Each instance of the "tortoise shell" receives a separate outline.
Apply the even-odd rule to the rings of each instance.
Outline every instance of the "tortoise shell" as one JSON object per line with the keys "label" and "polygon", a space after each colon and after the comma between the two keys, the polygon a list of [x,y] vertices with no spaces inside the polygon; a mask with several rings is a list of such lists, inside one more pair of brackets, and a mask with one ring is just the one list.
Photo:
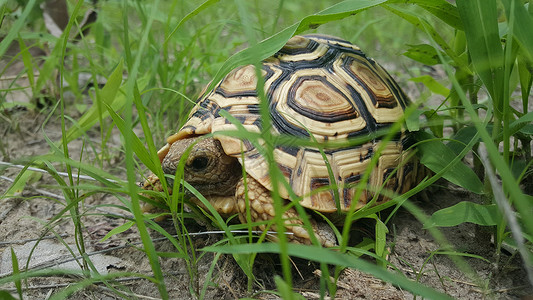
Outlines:
{"label": "tortoise shell", "polygon": [[[354,137],[371,136],[403,119],[403,112],[408,100],[393,78],[378,64],[363,53],[357,46],[336,37],[317,35],[292,37],[284,47],[271,57],[262,62],[262,73],[264,80],[264,90],[269,103],[270,116],[272,123],[271,132],[276,135],[283,134],[322,142],[331,141],[346,141]],[[382,186],[397,193],[403,193],[411,187],[416,176],[413,165],[402,162],[408,155],[404,148],[404,132],[399,132],[381,151],[376,166],[372,169],[366,189],[360,193],[359,199],[353,199],[356,194],[355,185],[359,182],[370,163],[372,157],[382,143],[378,137],[362,145],[339,148],[324,149],[322,154],[317,147],[281,145],[274,146],[274,158],[287,181],[297,196],[302,197],[300,204],[305,207],[322,212],[335,212],[338,206],[345,212],[353,204],[358,208],[366,204]],[[229,112],[248,131],[261,132],[260,100],[256,91],[257,78],[254,66],[249,65],[235,68],[210,92],[202,95],[183,127],[177,133],[167,139],[168,144],[158,152],[161,161],[168,152],[171,144],[179,139],[237,129],[237,125],[221,115],[221,111]],[[219,140],[226,154],[238,159],[245,168],[246,172],[266,188],[272,191],[272,184],[266,159],[249,141],[216,133],[214,138]],[[289,200],[289,192],[281,187],[280,196]],[[325,155],[334,176],[330,175],[323,154]],[[378,201],[387,200],[385,196],[379,196]],[[330,182],[331,176],[337,182]]]}

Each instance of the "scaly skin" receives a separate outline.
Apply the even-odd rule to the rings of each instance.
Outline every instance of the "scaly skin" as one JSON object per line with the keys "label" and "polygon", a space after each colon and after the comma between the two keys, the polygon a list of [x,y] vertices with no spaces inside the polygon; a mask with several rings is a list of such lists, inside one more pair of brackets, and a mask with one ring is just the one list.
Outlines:
{"label": "scaly skin", "polygon": [[[251,177],[247,177],[247,182],[249,205],[251,221],[254,222],[269,221],[275,217],[274,204],[271,192],[258,182]],[[292,234],[287,235],[287,239],[292,242],[304,244],[311,244],[311,240],[308,231],[303,227],[303,223],[294,207],[284,211],[283,217],[285,227],[285,231]],[[336,238],[331,228],[326,224],[318,223],[313,219],[311,219],[311,225],[314,233],[320,243],[325,247],[332,247],[336,245]],[[239,218],[242,223],[247,223],[246,200],[244,180],[240,180],[237,185],[236,194],[237,207],[239,212]],[[267,225],[263,224],[256,227],[263,231],[267,229]],[[276,231],[276,225],[271,225],[270,230]],[[278,238],[270,236],[269,238],[276,240]]]}
{"label": "scaly skin", "polygon": [[[170,147],[162,162],[163,171],[167,174],[175,174],[181,158],[190,149],[184,167],[184,179],[201,193],[221,215],[228,216],[238,213],[241,223],[247,222],[246,213],[246,198],[241,166],[238,160],[225,154],[219,141],[212,138],[205,138],[193,137],[175,141]],[[268,221],[274,218],[274,204],[270,191],[249,175],[247,179],[248,196],[251,218],[252,222]],[[289,241],[298,243],[311,244],[309,233],[304,229],[303,224],[296,210],[292,208],[283,213],[283,218],[286,225],[286,232],[293,233],[287,236]],[[312,219],[311,221],[313,230],[321,244],[326,247],[336,246],[336,240],[332,230],[327,224],[318,223]],[[150,175],[144,185],[145,189],[161,190],[161,185],[155,176]],[[203,206],[191,193],[187,194],[195,204]],[[258,225],[257,229],[266,230],[266,225]],[[169,181],[169,188],[174,182]],[[270,230],[276,230],[273,225]],[[269,236],[276,241],[277,238]]]}

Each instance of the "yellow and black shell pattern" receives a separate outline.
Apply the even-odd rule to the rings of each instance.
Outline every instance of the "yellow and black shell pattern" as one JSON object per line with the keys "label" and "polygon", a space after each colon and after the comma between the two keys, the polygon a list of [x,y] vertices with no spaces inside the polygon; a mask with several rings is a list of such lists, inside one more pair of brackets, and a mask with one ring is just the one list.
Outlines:
{"label": "yellow and black shell pattern", "polygon": [[[344,141],[350,138],[372,134],[403,118],[403,111],[407,103],[406,97],[392,77],[378,64],[367,56],[356,46],[346,41],[335,37],[319,35],[294,36],[276,54],[262,62],[262,72],[265,84],[264,90],[269,103],[273,134],[284,134],[304,138],[312,138],[318,142],[331,141]],[[333,175],[329,172],[322,153],[317,148],[285,145],[274,147],[274,158],[283,174],[304,207],[323,212],[333,212],[337,210],[336,193],[340,210],[347,211],[352,204],[359,208],[367,203],[386,181],[385,188],[397,193],[403,193],[411,187],[416,176],[414,165],[401,163],[407,156],[403,143],[404,133],[400,133],[381,150],[377,164],[373,169],[365,191],[361,192],[356,202],[353,198],[356,192],[354,187],[361,179],[380,143],[378,138],[364,144],[340,149],[323,149]],[[248,65],[233,70],[210,92],[201,97],[183,127],[174,135],[167,139],[168,145],[159,151],[161,159],[168,151],[169,145],[179,139],[223,131],[237,130],[237,126],[219,113],[223,110],[228,112],[249,131],[260,132],[262,127],[259,100],[256,90],[257,79],[254,66]],[[272,186],[267,161],[249,141],[223,135],[214,135],[221,143],[227,155],[238,158],[248,174],[270,190]],[[280,195],[289,200],[289,193],[282,187]],[[337,192],[327,188],[335,185]],[[337,182],[330,182],[332,176]],[[381,202],[387,197],[379,197]]]}

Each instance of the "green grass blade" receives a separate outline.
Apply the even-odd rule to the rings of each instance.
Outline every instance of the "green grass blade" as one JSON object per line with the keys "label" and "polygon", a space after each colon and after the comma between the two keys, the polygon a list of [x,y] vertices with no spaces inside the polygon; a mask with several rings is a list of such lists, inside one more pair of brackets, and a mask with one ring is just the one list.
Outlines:
{"label": "green grass blade", "polygon": [[178,23],[171,32],[166,38],[164,42],[163,48],[167,48],[166,47],[169,41],[172,37],[184,23],[204,10],[213,5],[219,2],[221,0],[207,0],[180,20]]}
{"label": "green grass blade", "polygon": [[100,92],[95,102],[78,120],[78,126],[69,129],[66,133],[66,142],[68,143],[82,135],[87,130],[97,123],[99,119],[98,115],[101,114],[100,101],[104,104],[111,105],[115,111],[122,109],[125,103],[125,96],[117,96],[122,80],[122,76],[124,69],[122,59],[109,77],[105,85]]}
{"label": "green grass blade", "polygon": [[495,237],[497,248],[501,247],[501,244],[504,239],[506,229],[509,228],[512,234],[518,250],[522,258],[528,277],[530,284],[533,284],[533,254],[530,250],[530,247],[526,247],[525,242],[525,234],[515,211],[509,202],[497,177],[491,166],[486,154],[482,153],[481,158],[486,170],[488,180],[490,181],[495,201],[498,205],[498,207],[503,215],[505,221],[501,217],[497,228],[497,232]]}
{"label": "green grass blade", "polygon": [[[488,156],[492,165],[498,172],[502,181],[504,191],[508,196],[510,202],[514,207],[519,215],[529,216],[531,212],[531,203],[526,195],[522,191],[518,183],[514,177],[509,166],[506,161],[501,155],[497,145],[495,145],[493,139],[487,130],[487,124],[481,120],[476,111],[458,82],[453,73],[451,66],[447,64],[443,64],[443,66],[457,92],[458,96],[470,118],[472,123],[475,127],[479,136],[486,147]],[[525,217],[521,219],[522,221],[523,230],[528,236],[533,232],[533,219]],[[500,51],[502,46],[498,45]]]}
{"label": "green grass blade", "polygon": [[0,28],[4,20],[4,18],[6,14],[6,9],[7,11],[6,4],[7,0],[1,0],[0,3]]}
{"label": "green grass blade", "polygon": [[204,204],[216,221],[218,226],[223,229],[229,239],[233,244],[234,241],[234,237],[227,225],[217,211],[206,198],[197,191],[193,186],[188,183],[184,181],[182,181],[183,184],[185,188],[191,192],[196,198]]}
{"label": "green grass blade", "polygon": [[533,64],[528,62],[524,56],[519,52],[518,59],[518,71],[520,83],[522,100],[522,108],[523,112],[527,112],[529,109],[528,105],[529,103],[529,97],[532,89],[533,81],[533,76],[529,69],[533,69]]}
{"label": "green grass blade", "polygon": [[[503,2],[508,20],[514,22],[513,31],[513,36],[515,40],[519,45],[529,64],[533,64],[533,19],[524,6],[517,1],[505,0],[501,2]],[[514,17],[510,19],[511,10],[513,10]],[[530,10],[532,6],[531,0],[529,4]],[[516,2],[512,6],[511,2]]]}
{"label": "green grass blade", "polygon": [[[457,6],[463,23],[471,59],[475,69],[483,82],[492,98],[496,103],[501,99],[503,90],[503,68],[504,58],[498,30],[498,20],[497,9],[495,0],[457,0]],[[496,108],[501,111],[501,106]]]}
{"label": "green grass blade", "polygon": [[9,292],[2,290],[0,290],[0,299],[11,300],[17,300],[17,298],[14,298]]}
{"label": "green grass blade", "polygon": [[32,88],[34,87],[34,69],[32,61],[32,57],[28,50],[27,46],[25,44],[23,39],[19,36],[18,41],[21,52],[21,54],[28,78],[29,83]]}
{"label": "green grass blade", "polygon": [[[143,21],[142,35],[139,40],[134,59],[129,52],[126,59],[129,76],[125,84],[125,94],[124,127],[125,157],[128,193],[131,198],[131,203],[132,210],[141,239],[151,267],[156,285],[162,299],[168,299],[168,292],[164,280],[164,278],[154,244],[148,232],[145,222],[145,217],[142,212],[140,205],[140,198],[137,193],[136,176],[137,174],[133,157],[133,147],[131,146],[137,138],[133,132],[133,110],[134,98],[136,95],[135,90],[138,86],[137,82],[140,71],[139,69],[143,55],[146,55],[146,50],[149,41],[149,37],[156,13],[159,1],[155,1],[149,11],[149,15]],[[123,23],[125,24],[124,36],[128,37],[128,12],[127,10],[128,4],[124,1]]]}
{"label": "green grass blade", "polygon": [[442,209],[436,212],[429,218],[428,222],[424,224],[424,228],[433,227],[449,227],[456,226],[463,223],[468,222],[484,226],[494,226],[498,224],[502,217],[496,205],[494,204],[488,205],[484,205],[473,203],[474,202],[463,201],[453,206]]}
{"label": "green grass blade", "polygon": [[[13,248],[10,248],[11,254],[11,259],[13,271],[13,275],[17,275],[20,274],[18,259],[15,252]],[[22,291],[22,287],[21,280],[15,280],[15,285],[17,292],[19,296],[19,299],[23,299]]]}
{"label": "green grass blade", "polygon": [[17,19],[10,29],[8,33],[2,40],[0,43],[0,57],[3,57],[5,53],[11,44],[12,41],[16,38],[20,31],[25,25],[29,15],[32,11],[37,1],[35,0],[30,0],[25,4],[21,15]]}
{"label": "green grass blade", "polygon": [[54,80],[56,72],[56,69],[59,63],[59,58],[61,55],[62,48],[60,46],[59,39],[55,39],[55,46],[51,52],[46,58],[44,63],[39,70],[39,76],[36,81],[35,90],[40,91],[46,83],[50,80]]}
{"label": "green grass blade", "polygon": [[[453,60],[455,65],[461,66],[467,64],[464,60],[456,54],[444,38],[442,37],[440,32],[433,26],[422,16],[409,10],[403,9],[397,6],[383,5],[384,8],[404,19],[412,24],[419,29],[430,34],[436,43],[446,54],[449,58]],[[435,53],[439,53],[436,50]]]}
{"label": "green grass blade", "polygon": [[[333,265],[354,268],[400,287],[413,293],[429,299],[451,299],[450,297],[434,290],[419,283],[411,281],[402,275],[389,272],[385,269],[376,266],[369,262],[351,255],[332,251],[328,249],[292,243],[288,245],[288,254],[291,256]],[[217,252],[229,254],[242,253],[280,253],[279,245],[274,243],[264,243],[262,244],[252,244],[213,246],[204,248],[203,251]]]}
{"label": "green grass blade", "polygon": [[456,256],[471,258],[475,258],[481,260],[485,262],[490,263],[490,261],[482,256],[468,253],[464,253],[455,251],[444,251],[440,250],[433,253],[436,255]]}
{"label": "green grass blade", "polygon": [[65,157],[60,154],[47,154],[49,155],[44,155],[32,157],[25,161],[26,164],[39,164],[43,162],[56,162],[63,163],[77,169],[81,170],[81,173],[85,174],[93,178],[99,182],[106,185],[110,187],[118,187],[117,182],[120,182],[120,179],[113,175],[109,173],[104,171],[100,168],[89,164],[74,160]]}
{"label": "green grass blade", "polygon": [[281,296],[281,299],[301,300],[305,300],[305,298],[300,294],[293,291],[292,287],[285,282],[280,276],[275,276],[274,279],[278,293],[279,291],[279,296]]}
{"label": "green grass blade", "polygon": [[205,299],[205,296],[207,289],[210,285],[212,283],[211,280],[214,270],[218,263],[221,255],[220,253],[216,253],[214,256],[213,260],[209,269],[206,275],[206,278],[201,290],[200,293],[199,299]]}
{"label": "green grass blade", "polygon": [[380,4],[386,2],[385,0],[347,0],[330,7],[314,15],[307,16],[298,22],[284,29],[272,36],[252,46],[237,53],[224,62],[214,77],[208,89],[209,90],[228,73],[237,66],[249,64],[268,58],[279,50],[286,43],[288,39],[294,35],[329,22],[339,20],[355,14],[361,11]]}
{"label": "green grass blade", "polygon": [[[105,275],[95,274],[91,274],[91,277],[80,280],[70,285],[66,288],[53,295],[48,299],[53,300],[60,300],[67,299],[73,294],[86,288],[87,288],[96,283],[110,281],[117,279],[123,278],[129,276],[138,276],[143,278],[149,280],[153,281],[153,279],[145,275],[132,273],[120,272],[115,273],[110,273]],[[81,274],[74,274],[78,276]]]}
{"label": "green grass blade", "polygon": [[139,138],[133,134],[132,130],[126,124],[126,123],[110,106],[106,105],[107,110],[112,119],[119,130],[123,135],[130,134],[132,135],[131,142],[129,146],[142,162],[144,164],[151,170],[155,172],[156,170],[156,164],[152,160],[150,155]]}
{"label": "green grass blade", "polygon": [[[411,4],[415,4],[429,12],[443,21],[455,29],[462,30],[463,28],[463,24],[456,7],[450,3],[444,0],[412,0],[408,2]],[[390,1],[390,3],[405,3],[405,0],[397,0],[395,1]]]}

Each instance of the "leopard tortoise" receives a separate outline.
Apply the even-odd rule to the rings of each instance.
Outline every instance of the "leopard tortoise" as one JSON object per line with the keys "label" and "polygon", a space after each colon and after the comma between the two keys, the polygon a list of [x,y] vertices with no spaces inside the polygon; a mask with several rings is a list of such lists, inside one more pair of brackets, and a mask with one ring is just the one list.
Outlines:
{"label": "leopard tortoise", "polygon": [[[369,136],[368,141],[362,144],[320,150],[316,147],[295,145],[274,145],[273,157],[294,194],[289,193],[283,184],[278,184],[280,196],[287,202],[297,200],[302,207],[325,214],[349,210],[352,205],[358,210],[376,195],[377,204],[391,199],[378,192],[383,188],[401,195],[419,181],[418,162],[413,160],[405,144],[407,134],[402,130],[385,144],[376,133],[387,129],[396,122],[401,121],[408,100],[393,78],[377,63],[366,56],[357,46],[336,37],[320,35],[306,35],[292,37],[281,50],[262,62],[262,72],[271,120],[270,132],[274,135],[286,135],[315,141],[319,143],[348,141],[353,138]],[[266,158],[251,141],[216,132],[236,130],[243,127],[250,132],[261,132],[260,98],[256,91],[257,78],[254,66],[248,65],[234,69],[208,93],[202,95],[181,129],[167,139],[167,143],[158,153],[165,174],[175,174],[179,161],[185,154],[184,179],[201,193],[219,213],[226,216],[238,214],[240,222],[246,222],[248,206],[252,222],[267,221],[274,218],[274,204],[271,192],[273,187]],[[309,244],[311,240],[293,206],[286,210],[283,216],[288,237],[293,242]],[[323,246],[332,246],[337,243],[331,228],[324,222],[311,220],[313,232]],[[356,192],[356,187],[379,147],[379,156],[363,191]],[[143,184],[145,189],[162,188],[158,178],[152,173]],[[258,225],[258,229],[265,230],[266,225]],[[202,204],[190,195],[194,203]]]}

